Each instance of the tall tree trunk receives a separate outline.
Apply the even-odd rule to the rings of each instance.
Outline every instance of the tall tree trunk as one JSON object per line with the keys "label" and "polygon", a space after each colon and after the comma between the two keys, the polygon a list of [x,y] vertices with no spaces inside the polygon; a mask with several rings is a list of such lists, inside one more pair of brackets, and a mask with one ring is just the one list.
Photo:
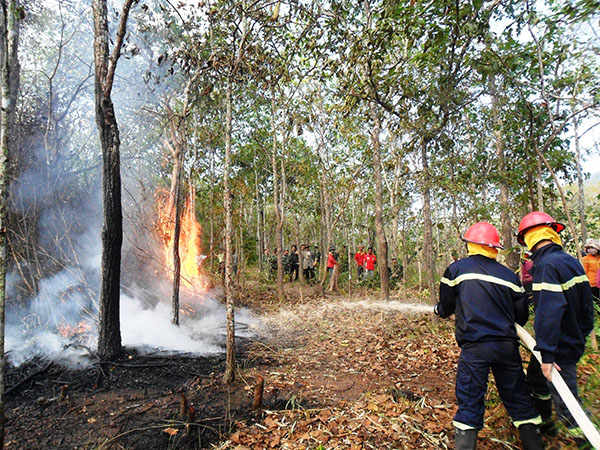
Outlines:
{"label": "tall tree trunk", "polygon": [[226,364],[224,376],[224,383],[229,384],[235,380],[235,328],[234,303],[232,255],[233,231],[232,206],[232,196],[229,181],[229,175],[231,167],[231,145],[232,123],[232,80],[230,75],[227,79],[226,94],[225,153],[223,172],[223,189],[225,212],[225,289],[226,305],[227,327],[227,337]]}
{"label": "tall tree trunk", "polygon": [[429,176],[429,164],[427,152],[427,147],[428,141],[424,138],[421,143],[422,178],[421,179],[423,194],[423,224],[424,228],[423,237],[423,261],[425,268],[430,300],[431,304],[436,304],[435,267],[435,262],[433,252],[433,238],[431,212],[431,194]]}
{"label": "tall tree trunk", "polygon": [[176,150],[173,178],[174,186],[173,198],[174,206],[173,210],[174,216],[173,249],[173,279],[171,308],[171,322],[175,325],[179,326],[179,302],[180,282],[181,270],[180,247],[179,243],[181,232],[182,189],[183,179],[183,151],[181,143],[174,143]]}
{"label": "tall tree trunk", "polygon": [[[380,286],[381,290],[380,295],[383,300],[389,300],[389,291],[388,254],[388,244],[384,229],[383,218],[383,207],[382,203],[383,191],[381,169],[381,153],[379,136],[380,132],[380,119],[376,104],[373,100],[369,102],[370,114],[373,128],[371,134],[371,144],[373,156],[373,164],[375,183],[375,224],[377,236],[378,258],[378,264],[380,275]],[[369,0],[365,0],[363,6],[366,19],[366,29],[370,33],[372,22],[370,4]],[[369,86],[368,80],[370,79],[369,68],[366,62],[363,67],[364,77]],[[368,90],[372,91],[372,87]]]}
{"label": "tall tree trunk", "polygon": [[94,35],[95,90],[96,119],[102,151],[103,165],[103,213],[101,279],[99,309],[98,353],[101,358],[107,360],[114,359],[122,353],[119,310],[120,306],[120,274],[122,235],[121,185],[120,172],[120,143],[119,132],[111,96],[115,72],[125,34],[128,16],[133,0],[125,0],[122,11],[112,54],[109,55],[109,39],[106,0],[93,0]]}
{"label": "tall tree trunk", "polygon": [[401,171],[400,156],[394,151],[394,147],[396,139],[395,135],[392,133],[390,137],[390,150],[394,156],[395,162],[394,160],[393,178],[390,191],[390,207],[392,215],[392,223],[390,236],[392,257],[397,256],[399,249],[398,239],[399,221],[400,203],[399,192]]}
{"label": "tall tree trunk", "polygon": [[256,227],[257,247],[258,263],[259,271],[262,271],[263,258],[264,250],[264,245],[262,237],[261,228],[261,214],[259,190],[258,173],[257,167],[258,165],[256,150],[254,152],[254,163],[255,193],[256,215]]}
{"label": "tall tree trunk", "polygon": [[[173,207],[169,210],[174,214],[173,249],[173,263],[172,308],[172,323],[178,327],[179,323],[181,270],[180,247],[181,225],[181,218],[183,207],[183,190],[184,168],[184,159],[187,141],[187,119],[191,88],[199,75],[197,74],[188,80],[185,90],[185,95],[181,115],[177,116],[168,105],[167,109],[170,114],[171,143],[170,145],[174,158],[171,189],[171,198],[173,202]],[[190,214],[195,214],[193,194],[190,190]]]}
{"label": "tall tree trunk", "polygon": [[378,249],[378,264],[380,275],[380,287],[381,289],[380,296],[382,300],[389,300],[389,283],[388,260],[388,244],[384,228],[383,217],[383,191],[381,169],[381,153],[379,136],[380,132],[380,119],[375,102],[370,102],[370,112],[373,125],[371,136],[371,143],[373,155],[373,163],[375,183],[375,223],[377,235]]}
{"label": "tall tree trunk", "polygon": [[6,231],[8,203],[8,159],[13,150],[14,142],[11,138],[13,131],[17,97],[19,88],[20,70],[18,55],[20,8],[18,0],[0,0],[0,141],[0,284],[0,448],[4,448],[5,428],[4,399],[5,385],[5,315],[6,293],[7,251],[7,236]]}
{"label": "tall tree trunk", "polygon": [[[209,191],[209,195],[210,205],[214,205],[214,176],[215,172],[214,165],[214,153],[215,149],[210,142],[210,168]],[[212,270],[213,267],[214,259],[211,254],[214,250],[214,215],[209,213],[209,228],[210,226],[209,235],[209,255],[211,263],[210,266]]]}
{"label": "tall tree trunk", "polygon": [[277,264],[277,291],[278,299],[281,303],[285,298],[283,283],[283,263],[282,259],[283,253],[283,235],[282,231],[283,219],[280,191],[278,170],[277,165],[277,133],[275,117],[276,115],[275,90],[272,86],[271,92],[272,96],[271,101],[271,116],[272,140],[272,158],[273,184],[274,208],[275,213],[276,229]]}
{"label": "tall tree trunk", "polygon": [[578,127],[579,123],[578,119],[574,116],[573,121],[573,130],[575,142],[578,189],[578,203],[579,215],[581,230],[581,238],[584,245],[587,240],[587,232],[585,212],[585,193],[581,160],[581,155],[579,133]]}
{"label": "tall tree trunk", "polygon": [[[503,126],[503,123],[499,113],[500,109],[499,100],[496,83],[496,77],[493,73],[489,78],[489,86],[492,103],[492,115],[494,126],[494,131],[497,162],[497,170],[499,182],[499,199],[501,222],[501,233],[503,245],[507,248],[513,247],[513,234],[509,214],[510,208],[508,196],[507,175],[505,166]],[[506,264],[513,270],[517,268],[519,261],[519,255],[515,252],[510,251],[506,256]]]}
{"label": "tall tree trunk", "polygon": [[[537,182],[537,211],[544,211],[543,198],[542,174],[542,162],[540,156],[536,157],[537,167],[536,184]],[[534,147],[536,145],[534,142]]]}

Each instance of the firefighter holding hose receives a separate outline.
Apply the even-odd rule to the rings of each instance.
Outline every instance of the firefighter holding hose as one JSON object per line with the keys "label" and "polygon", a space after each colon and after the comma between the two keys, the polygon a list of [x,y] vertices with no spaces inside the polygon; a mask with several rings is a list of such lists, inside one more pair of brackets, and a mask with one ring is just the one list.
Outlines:
{"label": "firefighter holding hose", "polygon": [[551,429],[552,397],[559,419],[565,423],[579,448],[591,448],[568,408],[552,383],[552,367],[556,368],[579,403],[577,389],[577,363],[585,351],[586,338],[593,329],[594,314],[592,292],[585,272],[578,260],[562,250],[562,243],[559,233],[566,227],[557,222],[548,214],[537,211],[524,216],[519,226],[517,237],[519,243],[526,246],[532,252],[533,268],[533,282],[532,287],[535,312],[534,328],[537,344],[535,350],[540,350],[542,361],[541,368],[533,357],[528,370],[528,380],[536,408],[541,413],[546,429]]}
{"label": "firefighter holding hose", "polygon": [[440,284],[440,299],[433,311],[443,319],[455,314],[455,335],[461,350],[456,378],[456,393],[458,409],[453,422],[455,429],[455,449],[460,450],[471,450],[476,448],[478,431],[483,427],[485,400],[489,370],[492,370],[501,399],[519,432],[523,448],[527,450],[543,449],[538,426],[541,422],[541,417],[535,410],[528,392],[520,355],[518,338],[514,323],[524,324],[528,318],[528,306],[524,291],[516,274],[495,260],[501,246],[497,229],[487,222],[480,222],[471,226],[460,238],[467,243],[468,257],[453,262],[446,270]]}

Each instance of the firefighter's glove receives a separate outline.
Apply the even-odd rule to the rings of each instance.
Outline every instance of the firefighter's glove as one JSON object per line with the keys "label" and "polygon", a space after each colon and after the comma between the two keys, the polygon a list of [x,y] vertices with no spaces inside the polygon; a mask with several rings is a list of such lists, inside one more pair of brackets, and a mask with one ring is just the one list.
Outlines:
{"label": "firefighter's glove", "polygon": [[439,304],[436,304],[434,307],[433,311],[435,315],[439,316],[440,315],[438,309]]}

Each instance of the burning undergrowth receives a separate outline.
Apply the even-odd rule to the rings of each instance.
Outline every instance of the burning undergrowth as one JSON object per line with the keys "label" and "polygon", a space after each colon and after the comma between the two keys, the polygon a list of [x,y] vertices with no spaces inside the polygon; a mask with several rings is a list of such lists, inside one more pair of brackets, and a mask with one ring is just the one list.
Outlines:
{"label": "burning undergrowth", "polygon": [[[226,313],[224,305],[218,300],[219,290],[210,287],[210,279],[201,269],[203,258],[200,251],[201,237],[199,224],[192,213],[193,209],[187,205],[180,242],[182,250],[182,279],[180,295],[180,326],[171,324],[172,266],[172,241],[163,237],[169,233],[170,222],[158,213],[157,226],[139,226],[153,220],[141,220],[127,224],[121,282],[120,324],[123,346],[142,354],[147,353],[205,355],[221,353],[225,348]],[[73,257],[60,263],[63,269],[38,281],[35,288],[35,295],[24,296],[20,288],[24,279],[18,270],[11,271],[7,277],[6,353],[10,364],[17,366],[38,357],[51,360],[72,368],[85,368],[98,361],[94,354],[97,343],[99,286],[100,282],[100,226],[91,226],[78,236],[69,236]],[[240,336],[248,335],[255,320],[247,309],[236,312],[237,332]]]}
{"label": "burning undergrowth", "polygon": [[[39,295],[29,303],[29,307],[9,307],[7,311],[6,334],[6,344],[8,360],[12,365],[19,365],[35,357],[43,357],[71,367],[86,367],[96,361],[93,356],[97,338],[97,293],[82,283],[82,275],[64,271],[41,282]],[[125,347],[134,348],[141,354],[152,352],[171,353],[182,352],[198,355],[213,354],[223,352],[225,344],[225,307],[215,298],[216,290],[200,294],[196,293],[192,296],[182,293],[180,312],[181,322],[179,327],[170,322],[171,305],[166,302],[121,293],[121,326],[122,342]],[[242,310],[237,313],[238,335],[248,335],[250,326],[255,320],[247,310]],[[165,287],[158,284],[158,291]],[[162,298],[171,298],[166,294]]]}

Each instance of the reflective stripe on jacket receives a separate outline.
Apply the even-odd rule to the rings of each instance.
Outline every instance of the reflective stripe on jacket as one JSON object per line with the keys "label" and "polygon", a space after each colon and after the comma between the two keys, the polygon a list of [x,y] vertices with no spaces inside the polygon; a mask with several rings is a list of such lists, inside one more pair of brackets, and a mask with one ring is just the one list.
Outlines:
{"label": "reflective stripe on jacket", "polygon": [[535,310],[535,320],[534,325],[537,344],[536,349],[540,351],[544,363],[575,364],[584,352],[586,338],[593,328],[594,311],[592,293],[588,279],[581,265],[577,259],[562,251],[562,247],[553,243],[536,250],[532,256],[534,262],[533,273],[533,298]]}
{"label": "reflective stripe on jacket", "polygon": [[503,339],[518,339],[514,323],[524,324],[528,317],[527,301],[522,287],[516,274],[495,260],[479,255],[473,255],[454,262],[447,268],[440,283],[440,299],[436,309],[442,318],[455,314],[457,342],[461,347],[464,343]]}

